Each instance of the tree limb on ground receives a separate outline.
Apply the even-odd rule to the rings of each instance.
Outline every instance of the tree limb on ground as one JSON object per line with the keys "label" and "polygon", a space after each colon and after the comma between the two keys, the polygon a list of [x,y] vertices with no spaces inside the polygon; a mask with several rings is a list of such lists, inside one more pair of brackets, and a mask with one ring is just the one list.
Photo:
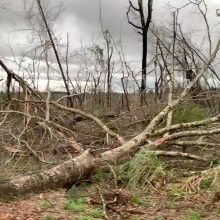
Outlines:
{"label": "tree limb on ground", "polygon": [[167,144],[172,145],[174,145],[186,147],[189,146],[194,146],[203,147],[201,146],[208,147],[220,147],[220,144],[216,143],[205,142],[197,141],[172,141]]}
{"label": "tree limb on ground", "polygon": [[192,154],[179,152],[171,151],[165,151],[160,150],[156,151],[149,151],[149,153],[155,154],[157,156],[162,156],[177,157],[181,157],[195,160],[202,161],[207,161],[206,159]]}
{"label": "tree limb on ground", "polygon": [[174,131],[179,129],[195,127],[201,126],[209,124],[216,122],[220,120],[220,114],[219,114],[215,116],[204,120],[192,122],[187,123],[183,123],[172,125],[171,126],[156,130],[151,134],[152,137],[156,136],[161,135],[169,131],[170,133],[170,131]]}

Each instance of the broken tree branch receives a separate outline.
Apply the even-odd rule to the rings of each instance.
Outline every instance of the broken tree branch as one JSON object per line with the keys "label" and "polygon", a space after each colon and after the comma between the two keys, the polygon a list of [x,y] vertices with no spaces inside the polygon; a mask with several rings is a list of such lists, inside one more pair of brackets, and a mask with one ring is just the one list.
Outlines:
{"label": "broken tree branch", "polygon": [[[97,123],[102,129],[112,137],[116,138],[119,142],[121,144],[125,143],[125,140],[119,135],[110,129],[98,118],[92,115],[93,114],[86,113],[83,111],[79,109],[72,108],[64,106],[56,102],[52,101],[49,102],[49,103],[59,108],[60,109],[70,112],[78,114],[90,119]],[[30,101],[28,102],[39,103],[45,103],[42,101]],[[23,102],[22,100],[14,99],[13,99],[14,101]]]}
{"label": "broken tree branch", "polygon": [[172,141],[167,144],[172,145],[174,145],[186,147],[189,146],[194,146],[203,147],[201,146],[208,147],[220,147],[220,144],[216,143],[213,143],[201,141]]}
{"label": "broken tree branch", "polygon": [[219,114],[215,116],[204,120],[192,122],[186,123],[177,124],[157,130],[154,131],[151,135],[152,137],[160,135],[165,133],[169,131],[170,133],[170,131],[174,131],[179,129],[195,127],[201,126],[209,124],[216,122],[220,120],[220,114]]}
{"label": "broken tree branch", "polygon": [[206,159],[192,154],[179,152],[171,151],[165,151],[160,150],[156,151],[148,151],[151,153],[156,155],[157,156],[162,156],[177,157],[181,157],[195,160],[202,161],[207,161]]}
{"label": "broken tree branch", "polygon": [[216,129],[208,130],[200,130],[184,131],[180,132],[169,135],[163,138],[163,143],[167,142],[168,141],[178,139],[180,138],[193,136],[193,137],[197,136],[201,136],[206,135],[216,134],[220,133],[220,128]]}

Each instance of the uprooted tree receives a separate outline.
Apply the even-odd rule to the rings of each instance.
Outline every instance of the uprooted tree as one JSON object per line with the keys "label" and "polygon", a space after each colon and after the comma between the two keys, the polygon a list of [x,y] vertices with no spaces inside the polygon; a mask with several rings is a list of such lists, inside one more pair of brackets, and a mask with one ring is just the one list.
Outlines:
{"label": "uprooted tree", "polygon": [[[7,106],[1,109],[0,114],[4,116],[1,122],[1,127],[11,115],[15,115],[24,119],[23,129],[19,135],[15,134],[8,127],[8,132],[19,144],[17,149],[6,148],[11,151],[12,156],[26,152],[20,149],[22,147],[38,160],[43,163],[48,163],[52,162],[43,158],[23,136],[37,127],[37,129],[42,129],[44,133],[48,132],[50,136],[63,143],[64,142],[72,147],[79,155],[49,169],[35,174],[18,177],[6,181],[0,182],[0,197],[39,191],[51,188],[65,187],[70,185],[90,176],[101,166],[106,166],[106,164],[120,164],[134,156],[141,149],[147,149],[156,155],[173,156],[188,158],[194,160],[206,161],[209,159],[185,152],[165,151],[159,150],[160,146],[214,146],[220,145],[215,142],[202,140],[207,136],[220,133],[220,129],[215,125],[220,119],[219,113],[205,119],[187,123],[169,124],[162,126],[164,121],[169,113],[174,110],[186,99],[192,97],[192,91],[200,84],[200,80],[216,74],[212,66],[218,54],[220,47],[220,39],[218,40],[214,49],[210,49],[211,52],[208,58],[204,58],[185,38],[181,28],[175,35],[176,46],[171,42],[162,39],[157,29],[150,29],[155,38],[156,42],[156,49],[161,53],[156,53],[154,62],[155,66],[159,66],[161,80],[167,78],[161,75],[166,72],[166,76],[177,67],[181,66],[183,68],[182,72],[190,74],[187,66],[197,67],[194,74],[190,79],[185,87],[182,87],[176,98],[172,97],[167,104],[156,113],[142,132],[133,136],[130,140],[126,140],[122,135],[112,129],[100,119],[92,114],[73,107],[73,102],[69,107],[60,103],[63,99],[73,97],[78,94],[73,93],[72,97],[67,87],[66,95],[54,101],[32,88],[25,79],[21,77],[7,66],[4,61],[0,59],[0,64],[10,79],[15,81],[23,90],[23,96],[16,97],[10,96],[10,101]],[[76,135],[72,128],[67,126],[61,117],[69,120],[73,117],[79,117],[75,120],[81,120],[81,117],[89,119],[103,131],[106,137],[108,143],[110,139],[117,144],[113,149],[109,149],[100,153],[95,151],[92,147],[86,148],[76,141]],[[53,40],[44,19],[49,39],[53,45]],[[41,15],[45,19],[42,6],[37,0]],[[52,48],[58,61],[60,60],[56,48]],[[219,166],[214,169],[219,178]],[[169,57],[173,58],[171,68],[169,65]],[[193,137],[202,137],[202,139],[196,140],[190,138]],[[170,50],[170,45],[174,45],[176,49]],[[50,114],[45,117],[45,108]],[[169,87],[169,82],[162,82],[162,83]],[[59,66],[62,75],[62,66]],[[29,126],[34,128],[29,130]],[[183,59],[179,59],[182,55]],[[155,71],[159,71],[156,67]],[[170,76],[170,80],[174,79]]]}

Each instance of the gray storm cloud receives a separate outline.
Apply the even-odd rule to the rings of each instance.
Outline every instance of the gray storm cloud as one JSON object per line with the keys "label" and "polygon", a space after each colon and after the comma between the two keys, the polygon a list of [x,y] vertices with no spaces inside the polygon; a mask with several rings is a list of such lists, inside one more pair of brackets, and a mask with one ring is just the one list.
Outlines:
{"label": "gray storm cloud", "polygon": [[[65,39],[66,33],[69,33],[70,41],[70,49],[72,50],[79,48],[81,44],[86,45],[92,42],[103,42],[101,32],[99,13],[99,0],[55,0],[51,1],[51,6],[59,5],[62,1],[64,9],[58,20],[56,22],[54,27],[60,37],[61,35]],[[5,8],[0,9],[0,56],[3,57],[7,56],[8,57],[19,56],[33,45],[27,45],[27,35],[30,34],[26,29],[27,28],[23,12],[24,7],[23,0],[9,0],[5,1],[0,1]],[[127,22],[126,13],[128,6],[128,0],[101,0],[102,12],[101,10],[103,24],[109,30],[116,41],[121,40],[127,61],[135,61],[136,63],[135,67],[137,68],[141,59],[141,43],[140,38],[134,29]],[[192,41],[201,48],[201,50],[207,49],[203,43],[206,36],[204,23],[203,23],[200,15],[196,14],[195,7],[190,6],[183,9],[179,15],[180,21],[186,34],[192,37]],[[162,27],[166,26],[169,27],[171,20],[171,11],[174,10],[171,6],[180,7],[184,5],[189,1],[185,0],[155,0],[153,7],[153,22]],[[210,24],[213,40],[219,35],[220,30],[219,26],[220,20],[215,14],[215,10],[220,7],[220,2],[217,0],[208,0],[208,14],[207,16]],[[80,61],[70,59],[72,65],[79,65]],[[45,74],[42,72],[42,80],[45,80]],[[72,71],[73,73],[77,68],[75,66]],[[26,1],[29,5],[32,1]],[[11,68],[15,67],[12,63]],[[132,2],[137,2],[133,0]]]}

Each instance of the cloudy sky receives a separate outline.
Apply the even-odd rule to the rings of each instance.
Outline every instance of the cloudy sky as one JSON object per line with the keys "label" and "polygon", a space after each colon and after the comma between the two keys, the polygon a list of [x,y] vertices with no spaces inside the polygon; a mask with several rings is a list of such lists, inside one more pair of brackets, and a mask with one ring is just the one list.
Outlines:
{"label": "cloudy sky", "polygon": [[[63,41],[65,41],[66,34],[69,33],[70,43],[70,50],[73,51],[82,45],[86,45],[103,41],[102,40],[99,15],[99,0],[53,0],[51,3],[52,7],[62,3],[64,8],[61,15],[56,21],[54,28],[59,38],[63,38]],[[32,45],[27,40],[30,36],[30,32],[27,31],[27,24],[24,18],[24,7],[23,0],[0,0],[2,7],[0,10],[0,56],[8,58],[8,59],[19,58],[21,54],[28,50]],[[141,42],[139,37],[135,31],[127,22],[126,13],[128,6],[128,0],[102,0],[102,20],[104,25],[111,33],[116,42],[117,41],[121,40],[127,61],[137,62],[135,68],[139,71],[138,67],[141,59]],[[184,28],[185,33],[188,33],[195,37],[195,42],[199,47],[204,43],[205,31],[204,33],[205,27],[200,16],[195,13],[195,7],[189,6],[182,10],[180,17],[180,21]],[[169,27],[171,20],[171,13],[175,7],[178,8],[186,4],[189,0],[154,0],[153,5],[153,21],[156,25]],[[208,7],[208,18],[211,28],[213,40],[217,39],[217,38],[220,33],[220,26],[217,25],[220,23],[220,17],[216,17],[216,9],[220,7],[220,0],[206,0]],[[76,71],[79,64],[77,61],[71,60],[72,72]],[[13,69],[17,70],[16,65],[6,60],[4,61]],[[46,85],[46,80],[43,78],[41,85]],[[33,1],[31,0],[26,0],[28,6]],[[3,77],[3,72],[0,68],[0,73]],[[131,0],[135,4],[138,0]],[[56,83],[52,83],[54,88]]]}

